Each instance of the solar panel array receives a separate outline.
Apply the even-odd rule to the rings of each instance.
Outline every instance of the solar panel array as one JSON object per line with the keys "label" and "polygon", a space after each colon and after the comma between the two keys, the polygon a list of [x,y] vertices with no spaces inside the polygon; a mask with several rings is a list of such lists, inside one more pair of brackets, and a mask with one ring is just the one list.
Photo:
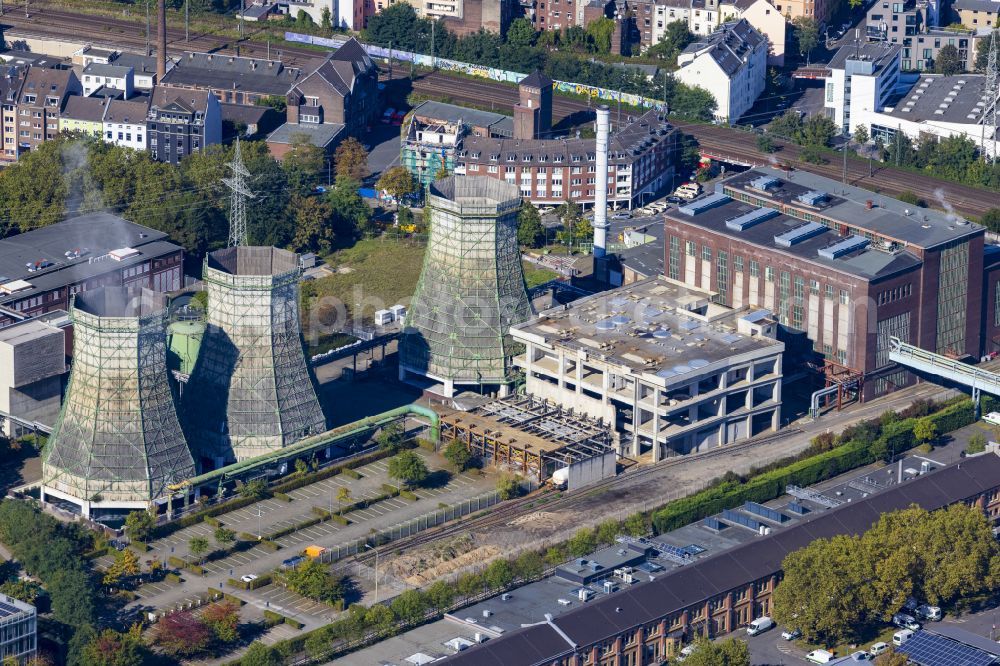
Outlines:
{"label": "solar panel array", "polygon": [[763,524],[752,518],[743,514],[738,513],[730,509],[725,509],[722,514],[723,519],[733,523],[755,531],[759,531]]}
{"label": "solar panel array", "polygon": [[996,661],[996,657],[984,651],[947,638],[920,631],[915,634],[901,646],[895,650],[906,655],[912,661],[922,666],[989,666]]}
{"label": "solar panel array", "polygon": [[757,515],[774,522],[782,523],[788,520],[788,517],[778,511],[752,501],[747,501],[743,507],[744,511]]}
{"label": "solar panel array", "polygon": [[0,602],[0,618],[4,618],[8,617],[24,612],[20,609],[10,604],[4,602]]}

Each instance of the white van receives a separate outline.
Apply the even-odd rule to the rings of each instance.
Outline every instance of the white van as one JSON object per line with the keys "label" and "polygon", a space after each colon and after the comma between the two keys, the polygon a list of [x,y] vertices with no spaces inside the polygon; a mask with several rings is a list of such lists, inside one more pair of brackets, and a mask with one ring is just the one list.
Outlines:
{"label": "white van", "polygon": [[753,636],[760,634],[775,626],[774,622],[770,617],[764,616],[751,621],[746,630],[748,635]]}
{"label": "white van", "polygon": [[684,184],[677,189],[674,194],[679,197],[688,200],[696,198],[701,193],[701,186],[697,183],[690,182]]}
{"label": "white van", "polygon": [[869,651],[869,655],[873,658],[878,656],[888,651],[889,647],[887,643],[883,642],[877,642],[870,647]]}
{"label": "white van", "polygon": [[902,630],[895,632],[892,639],[893,645],[897,647],[901,646],[913,636],[914,631],[907,629],[902,629]]}
{"label": "white van", "polygon": [[809,661],[819,664],[825,664],[831,661],[834,657],[833,653],[823,649],[817,649],[807,654],[805,658]]}
{"label": "white van", "polygon": [[915,611],[918,616],[927,621],[940,621],[942,618],[942,612],[940,607],[927,605],[921,605]]}

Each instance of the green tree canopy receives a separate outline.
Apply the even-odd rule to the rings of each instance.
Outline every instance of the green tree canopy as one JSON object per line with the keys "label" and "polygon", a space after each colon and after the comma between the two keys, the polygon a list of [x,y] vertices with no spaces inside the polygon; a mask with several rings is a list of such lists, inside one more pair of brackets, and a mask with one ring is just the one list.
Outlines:
{"label": "green tree canopy", "polygon": [[421,484],[427,477],[429,473],[426,464],[422,458],[411,450],[405,450],[398,453],[388,462],[388,474],[391,478],[396,479],[407,486],[415,486]]}
{"label": "green tree canopy", "polygon": [[531,248],[538,248],[545,242],[545,230],[542,224],[541,217],[536,207],[525,199],[522,203],[518,216],[518,242],[523,246]]}
{"label": "green tree canopy", "polygon": [[329,567],[315,560],[310,559],[302,563],[285,574],[289,588],[306,597],[328,603],[332,603],[343,598],[344,588],[342,579],[335,576],[330,572]]}
{"label": "green tree canopy", "polygon": [[452,440],[445,448],[443,452],[444,457],[459,471],[464,471],[469,465],[473,457],[467,446],[462,442],[458,440]]}
{"label": "green tree canopy", "polygon": [[697,642],[695,649],[683,662],[688,666],[751,666],[750,654],[748,645],[745,641],[734,638],[730,638],[720,641],[711,641],[703,639]]}
{"label": "green tree canopy", "polygon": [[934,72],[945,75],[954,75],[963,72],[965,68],[964,64],[959,54],[957,47],[952,44],[945,44],[939,51],[937,57],[934,61]]}

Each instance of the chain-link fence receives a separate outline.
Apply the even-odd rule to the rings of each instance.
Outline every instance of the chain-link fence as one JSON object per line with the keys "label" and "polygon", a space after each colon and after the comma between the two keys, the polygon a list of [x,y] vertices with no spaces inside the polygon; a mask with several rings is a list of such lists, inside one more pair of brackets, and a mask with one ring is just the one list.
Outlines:
{"label": "chain-link fence", "polygon": [[455,519],[471,514],[498,504],[501,500],[498,491],[492,491],[463,501],[456,504],[443,507],[389,527],[344,545],[328,548],[321,557],[324,563],[332,563],[365,550],[368,544],[378,545],[404,538]]}

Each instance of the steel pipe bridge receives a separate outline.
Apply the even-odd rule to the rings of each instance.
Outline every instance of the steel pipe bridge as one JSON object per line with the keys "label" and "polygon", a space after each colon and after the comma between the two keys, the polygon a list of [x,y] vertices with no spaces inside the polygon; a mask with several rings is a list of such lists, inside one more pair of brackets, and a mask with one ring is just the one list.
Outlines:
{"label": "steel pipe bridge", "polygon": [[1000,397],[1000,374],[996,373],[934,353],[904,342],[895,337],[890,337],[889,360],[926,374],[943,378],[970,388],[975,405],[975,413],[978,420],[980,414],[980,396],[983,391]]}

